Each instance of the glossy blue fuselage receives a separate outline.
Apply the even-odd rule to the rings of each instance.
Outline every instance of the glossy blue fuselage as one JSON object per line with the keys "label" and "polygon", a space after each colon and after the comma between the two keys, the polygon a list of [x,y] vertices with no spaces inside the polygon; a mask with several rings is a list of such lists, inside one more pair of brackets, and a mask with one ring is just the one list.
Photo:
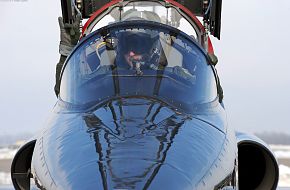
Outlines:
{"label": "glossy blue fuselage", "polygon": [[217,101],[197,107],[195,113],[185,113],[155,99],[140,97],[132,97],[130,98],[120,98],[106,102],[99,106],[86,111],[76,110],[70,110],[68,106],[59,102],[56,106],[48,126],[39,136],[35,148],[32,165],[37,180],[47,189],[172,189],[215,189],[234,172],[237,146],[233,132],[227,128],[224,109]]}
{"label": "glossy blue fuselage", "polygon": [[[237,143],[233,131],[227,126],[225,112],[220,98],[217,94],[217,77],[213,67],[207,60],[206,54],[193,38],[172,27],[153,22],[143,21],[129,21],[110,25],[92,33],[79,43],[65,63],[61,84],[60,98],[54,109],[51,119],[43,132],[38,135],[34,150],[32,162],[33,175],[39,185],[45,189],[80,189],[84,190],[99,189],[150,189],[157,190],[164,189],[168,190],[219,189],[230,185],[235,186],[235,180],[237,149]],[[130,68],[124,49],[140,50],[146,39],[152,41],[145,47],[147,54],[141,54],[147,59]],[[117,47],[113,50],[108,46],[102,48],[92,49],[100,43],[110,45],[103,41],[104,36],[117,42]],[[130,44],[128,40],[133,36],[138,36],[137,40]],[[79,105],[91,105],[85,109]],[[109,56],[110,60],[101,56]]]}

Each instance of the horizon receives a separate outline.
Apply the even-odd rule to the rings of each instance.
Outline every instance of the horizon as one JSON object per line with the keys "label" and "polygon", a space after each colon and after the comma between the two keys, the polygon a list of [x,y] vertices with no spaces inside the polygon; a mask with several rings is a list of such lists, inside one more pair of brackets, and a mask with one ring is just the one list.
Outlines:
{"label": "horizon", "polygon": [[[288,133],[276,132],[260,131],[262,132],[255,133],[253,134],[265,142],[270,145],[290,145],[290,134]],[[36,134],[30,133],[19,133],[15,134],[11,134],[7,135],[0,134],[0,148],[2,147],[6,147],[17,144],[20,140],[20,142],[25,142],[33,138]]]}

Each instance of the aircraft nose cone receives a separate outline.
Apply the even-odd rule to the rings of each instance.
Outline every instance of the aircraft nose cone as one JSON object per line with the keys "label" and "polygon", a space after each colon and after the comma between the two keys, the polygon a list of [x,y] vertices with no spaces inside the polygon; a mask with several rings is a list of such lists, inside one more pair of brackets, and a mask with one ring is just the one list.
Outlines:
{"label": "aircraft nose cone", "polygon": [[123,101],[121,105],[118,101],[110,102],[102,107],[81,117],[75,117],[74,120],[68,120],[68,125],[61,128],[58,134],[50,136],[50,143],[45,144],[55,150],[56,154],[47,159],[48,167],[53,166],[49,170],[55,184],[58,189],[162,189],[170,190],[197,189],[220,152],[220,148],[223,144],[224,134],[208,124],[185,114],[176,113],[173,109],[155,101],[135,99]]}

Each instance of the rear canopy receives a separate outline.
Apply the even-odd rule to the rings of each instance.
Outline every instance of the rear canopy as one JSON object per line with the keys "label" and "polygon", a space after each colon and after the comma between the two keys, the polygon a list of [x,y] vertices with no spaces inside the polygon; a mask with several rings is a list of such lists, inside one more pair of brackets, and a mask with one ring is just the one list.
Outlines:
{"label": "rear canopy", "polygon": [[[220,39],[221,19],[221,14],[222,0],[162,0],[163,2],[176,5],[178,9],[182,6],[189,10],[193,15],[203,17],[205,21],[209,24],[209,29],[211,34],[219,39]],[[62,4],[62,9],[64,20],[67,23],[71,22],[76,12],[73,8],[75,4],[81,12],[83,18],[90,18],[93,13],[109,3],[114,2],[112,1],[119,2],[134,2],[134,0],[122,0],[124,1],[118,0],[61,0]]]}

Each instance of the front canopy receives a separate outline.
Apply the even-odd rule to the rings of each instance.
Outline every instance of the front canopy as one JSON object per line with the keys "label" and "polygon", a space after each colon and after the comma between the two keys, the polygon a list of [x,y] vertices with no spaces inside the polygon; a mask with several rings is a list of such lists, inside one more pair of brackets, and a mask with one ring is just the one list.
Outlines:
{"label": "front canopy", "polygon": [[207,62],[205,54],[199,46],[189,36],[174,28],[159,23],[146,21],[125,21],[127,22],[117,23],[101,29],[93,33],[82,42],[79,45],[69,58],[64,69],[61,82],[61,89],[60,96],[62,100],[75,104],[96,104],[112,98],[137,96],[157,98],[169,103],[182,107],[188,108],[195,104],[203,103],[212,101],[217,97],[215,82],[215,78],[211,67]]}

